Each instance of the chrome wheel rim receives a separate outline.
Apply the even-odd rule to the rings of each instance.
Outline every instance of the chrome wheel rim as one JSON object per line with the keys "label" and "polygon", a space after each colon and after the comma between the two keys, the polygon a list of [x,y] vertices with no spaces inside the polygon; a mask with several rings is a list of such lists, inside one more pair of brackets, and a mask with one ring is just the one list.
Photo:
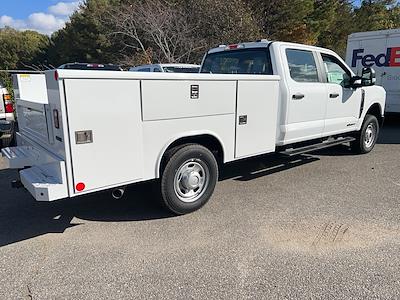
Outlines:
{"label": "chrome wheel rim", "polygon": [[192,159],[185,162],[181,166],[176,173],[174,179],[174,187],[175,193],[180,200],[187,203],[195,202],[203,195],[207,188],[208,184],[208,174],[205,168],[197,161]]}
{"label": "chrome wheel rim", "polygon": [[368,148],[372,147],[375,141],[376,137],[376,126],[372,123],[370,123],[367,127],[365,132],[364,141],[365,147]]}

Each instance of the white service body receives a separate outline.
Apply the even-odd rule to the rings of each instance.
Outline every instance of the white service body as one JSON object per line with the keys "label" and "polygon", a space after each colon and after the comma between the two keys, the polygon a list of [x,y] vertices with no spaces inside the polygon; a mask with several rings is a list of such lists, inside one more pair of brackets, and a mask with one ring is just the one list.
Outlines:
{"label": "white service body", "polygon": [[386,112],[400,113],[400,29],[389,30],[355,33],[350,35],[348,39],[346,58],[348,64],[354,72],[360,74],[362,67],[372,67],[376,71],[377,85],[384,87],[387,93]]}
{"label": "white service body", "polygon": [[[221,146],[223,163],[276,151],[276,147],[360,130],[367,111],[374,105],[381,108],[381,116],[385,105],[385,93],[382,88],[373,86],[356,89],[344,88],[338,84],[328,83],[324,76],[320,53],[334,58],[346,68],[349,75],[355,75],[333,51],[309,46],[286,43],[261,43],[242,44],[244,48],[265,50],[270,52],[273,75],[139,73],[135,72],[61,70],[46,72],[47,99],[42,102],[17,99],[17,107],[21,128],[17,135],[18,147],[2,149],[10,168],[20,169],[21,182],[38,201],[50,201],[113,188],[160,177],[162,159],[170,146],[182,140],[210,139]],[[292,79],[287,58],[288,49],[311,55],[318,67],[318,82],[298,82]],[[293,100],[293,95],[302,93],[304,98]],[[306,64],[300,67],[300,71],[310,72]],[[224,51],[217,48],[208,53]],[[334,79],[337,75],[327,74]]]}

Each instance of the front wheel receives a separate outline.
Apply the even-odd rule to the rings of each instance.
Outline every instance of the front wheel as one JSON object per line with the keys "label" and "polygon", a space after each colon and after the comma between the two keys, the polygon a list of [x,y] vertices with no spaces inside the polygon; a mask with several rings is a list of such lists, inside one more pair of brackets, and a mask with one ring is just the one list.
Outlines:
{"label": "front wheel", "polygon": [[166,207],[174,213],[180,215],[189,213],[197,210],[207,203],[213,192],[218,178],[218,164],[213,154],[206,148],[197,144],[191,144],[179,148],[172,153],[161,176],[161,191],[163,200]]}
{"label": "front wheel", "polygon": [[379,133],[380,128],[379,123],[376,117],[372,115],[366,115],[363,125],[360,131],[357,135],[355,141],[351,143],[351,147],[354,152],[360,154],[365,154],[371,152],[375,145],[377,141]]}

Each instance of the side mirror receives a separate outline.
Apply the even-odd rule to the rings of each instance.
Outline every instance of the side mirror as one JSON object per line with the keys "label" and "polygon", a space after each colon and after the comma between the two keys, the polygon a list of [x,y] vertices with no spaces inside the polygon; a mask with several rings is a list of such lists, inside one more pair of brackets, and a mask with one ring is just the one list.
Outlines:
{"label": "side mirror", "polygon": [[355,89],[359,88],[363,86],[362,81],[362,77],[358,76],[353,76],[350,80],[350,87]]}
{"label": "side mirror", "polygon": [[350,80],[350,87],[357,89],[358,88],[366,86],[371,86],[375,85],[376,81],[376,75],[375,71],[371,68],[367,67],[369,68],[363,68],[361,74],[363,75],[359,76],[353,76]]}
{"label": "side mirror", "polygon": [[361,80],[362,78],[362,86],[371,86],[375,85],[376,81],[376,74],[374,70],[372,68],[368,67],[369,68],[363,68],[362,71]]}

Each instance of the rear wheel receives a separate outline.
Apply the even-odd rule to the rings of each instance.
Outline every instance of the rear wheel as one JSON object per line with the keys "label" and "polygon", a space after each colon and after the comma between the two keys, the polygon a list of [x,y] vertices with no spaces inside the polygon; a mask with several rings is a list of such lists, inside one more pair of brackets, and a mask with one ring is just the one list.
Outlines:
{"label": "rear wheel", "polygon": [[364,154],[369,153],[374,147],[377,141],[379,133],[380,128],[379,123],[377,119],[374,115],[366,115],[363,125],[360,131],[357,135],[355,141],[351,143],[351,148],[355,153]]}
{"label": "rear wheel", "polygon": [[218,177],[218,167],[217,162],[213,154],[206,148],[197,144],[190,144],[178,148],[171,153],[161,177],[161,191],[163,200],[166,207],[175,214],[186,214],[197,210],[207,203],[213,193]]}

